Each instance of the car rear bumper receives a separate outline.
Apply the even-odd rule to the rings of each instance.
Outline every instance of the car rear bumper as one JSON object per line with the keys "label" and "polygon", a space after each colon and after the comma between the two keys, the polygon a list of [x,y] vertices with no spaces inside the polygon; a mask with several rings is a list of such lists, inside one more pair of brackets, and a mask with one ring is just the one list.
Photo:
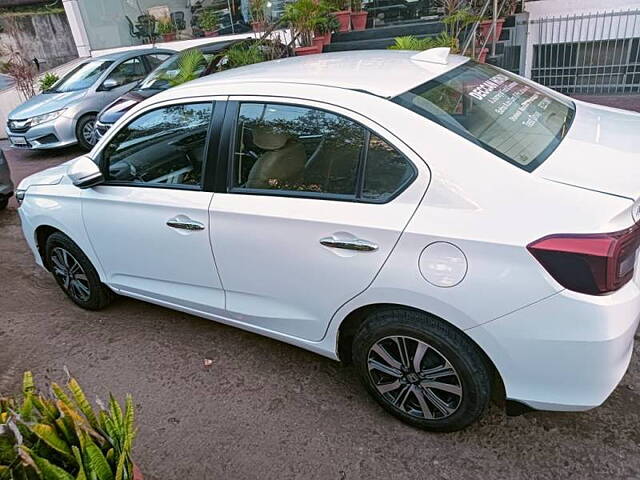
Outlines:
{"label": "car rear bumper", "polygon": [[468,335],[480,345],[494,363],[502,378],[505,388],[507,399],[521,402],[535,409],[565,411],[582,411],[601,405],[617,386],[628,368],[633,350],[634,338],[640,319],[640,288],[637,279],[613,294],[604,296],[592,296],[571,292],[566,290],[500,318],[466,331]]}
{"label": "car rear bumper", "polygon": [[53,121],[31,127],[25,132],[14,131],[8,128],[5,129],[13,148],[36,150],[54,149],[76,144],[77,140],[75,130],[75,119],[62,116]]}

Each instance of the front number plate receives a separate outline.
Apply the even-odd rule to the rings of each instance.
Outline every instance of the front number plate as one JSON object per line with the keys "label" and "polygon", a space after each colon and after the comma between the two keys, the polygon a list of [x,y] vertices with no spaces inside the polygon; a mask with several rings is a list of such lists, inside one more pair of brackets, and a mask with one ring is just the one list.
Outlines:
{"label": "front number plate", "polygon": [[19,137],[11,136],[10,139],[12,144],[18,146],[26,146],[29,144],[28,143],[25,138],[26,137]]}

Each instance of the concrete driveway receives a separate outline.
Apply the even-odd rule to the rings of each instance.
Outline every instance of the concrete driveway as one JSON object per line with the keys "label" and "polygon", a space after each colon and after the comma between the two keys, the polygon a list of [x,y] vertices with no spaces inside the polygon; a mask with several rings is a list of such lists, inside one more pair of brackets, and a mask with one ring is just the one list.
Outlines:
{"label": "concrete driveway", "polygon": [[[640,352],[636,349],[629,372],[604,406],[586,413],[531,413],[511,419],[493,405],[481,423],[456,434],[431,434],[405,426],[383,412],[358,385],[353,370],[303,350],[193,316],[124,298],[103,312],[91,313],[77,308],[60,292],[50,275],[36,267],[22,236],[14,202],[6,212],[0,212],[0,394],[18,393],[21,373],[30,368],[43,387],[48,381],[64,379],[63,366],[67,366],[86,388],[91,397],[105,398],[110,390],[120,398],[130,391],[136,400],[139,430],[134,454],[147,479],[360,479],[386,479],[607,478],[640,479]],[[73,149],[55,154],[38,154],[7,149],[6,153],[17,183],[21,177],[78,155]],[[212,359],[212,365],[205,368],[203,359]]]}

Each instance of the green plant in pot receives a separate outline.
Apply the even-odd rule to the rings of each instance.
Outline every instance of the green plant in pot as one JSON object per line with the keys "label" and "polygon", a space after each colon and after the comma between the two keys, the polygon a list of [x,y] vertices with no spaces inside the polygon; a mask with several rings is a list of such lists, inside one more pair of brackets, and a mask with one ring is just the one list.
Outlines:
{"label": "green plant in pot", "polygon": [[410,50],[423,51],[431,48],[446,47],[451,49],[452,53],[458,53],[459,51],[458,42],[456,38],[451,36],[446,32],[443,32],[434,37],[419,38],[411,35],[407,36],[397,37],[394,39],[395,43],[387,49],[396,50]]}
{"label": "green plant in pot", "polygon": [[319,17],[317,20],[315,28],[315,37],[322,38],[323,40],[323,44],[326,45],[330,43],[331,39],[332,33],[339,30],[340,25],[336,17],[330,13],[326,13]]}
{"label": "green plant in pot", "polygon": [[220,18],[218,12],[212,7],[205,8],[199,13],[197,21],[199,27],[203,30],[206,37],[218,36],[218,31],[220,22]]}
{"label": "green plant in pot", "polygon": [[172,41],[176,40],[176,29],[174,24],[168,19],[163,19],[158,22],[156,29],[158,34],[162,36],[162,37],[165,42]]}
{"label": "green plant in pot", "polygon": [[267,6],[268,0],[251,0],[249,5],[252,22],[251,22],[253,31],[255,32],[264,31],[267,21]]}
{"label": "green plant in pot", "polygon": [[352,10],[350,16],[351,23],[353,30],[357,31],[361,31],[365,29],[367,20],[368,12],[363,10],[363,4],[362,0],[351,0],[351,4]]}
{"label": "green plant in pot", "polygon": [[351,18],[350,5],[349,0],[326,0],[326,4],[333,13],[333,14],[337,19],[340,25],[338,31],[341,32],[345,32],[350,31],[351,27]]}
{"label": "green plant in pot", "polygon": [[289,24],[292,32],[292,42],[297,42],[299,46],[295,50],[297,55],[306,55],[316,53],[320,53],[321,49],[318,48],[318,44],[314,45],[313,38],[315,30],[322,15],[322,7],[314,0],[298,0],[285,6],[284,20]]}
{"label": "green plant in pot", "polygon": [[23,380],[22,398],[0,397],[0,480],[26,479],[33,480],[135,480],[143,478],[132,463],[132,450],[135,434],[133,401],[130,395],[126,397],[124,409],[113,396],[109,396],[109,403],[94,411],[76,380],[70,377],[65,389],[55,383],[51,384],[51,395],[44,395],[37,392],[30,372],[25,372]]}

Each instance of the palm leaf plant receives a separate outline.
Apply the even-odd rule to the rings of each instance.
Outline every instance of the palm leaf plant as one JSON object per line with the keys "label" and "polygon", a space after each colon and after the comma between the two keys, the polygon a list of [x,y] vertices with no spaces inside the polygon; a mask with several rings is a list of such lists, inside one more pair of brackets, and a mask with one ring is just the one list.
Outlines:
{"label": "palm leaf plant", "polygon": [[198,78],[203,66],[206,65],[206,60],[202,52],[199,49],[195,48],[184,51],[180,55],[178,66],[178,72],[174,75],[166,75],[161,78],[167,81],[171,87],[177,86],[192,80]]}
{"label": "palm leaf plant", "polygon": [[128,480],[134,479],[134,469],[131,456],[135,434],[133,401],[129,394],[126,398],[124,408],[110,394],[108,405],[96,410],[91,406],[78,382],[70,377],[64,388],[53,382],[50,395],[43,395],[37,392],[30,372],[26,372],[23,379],[22,400],[10,397],[0,398],[0,480],[26,479],[33,480]]}

